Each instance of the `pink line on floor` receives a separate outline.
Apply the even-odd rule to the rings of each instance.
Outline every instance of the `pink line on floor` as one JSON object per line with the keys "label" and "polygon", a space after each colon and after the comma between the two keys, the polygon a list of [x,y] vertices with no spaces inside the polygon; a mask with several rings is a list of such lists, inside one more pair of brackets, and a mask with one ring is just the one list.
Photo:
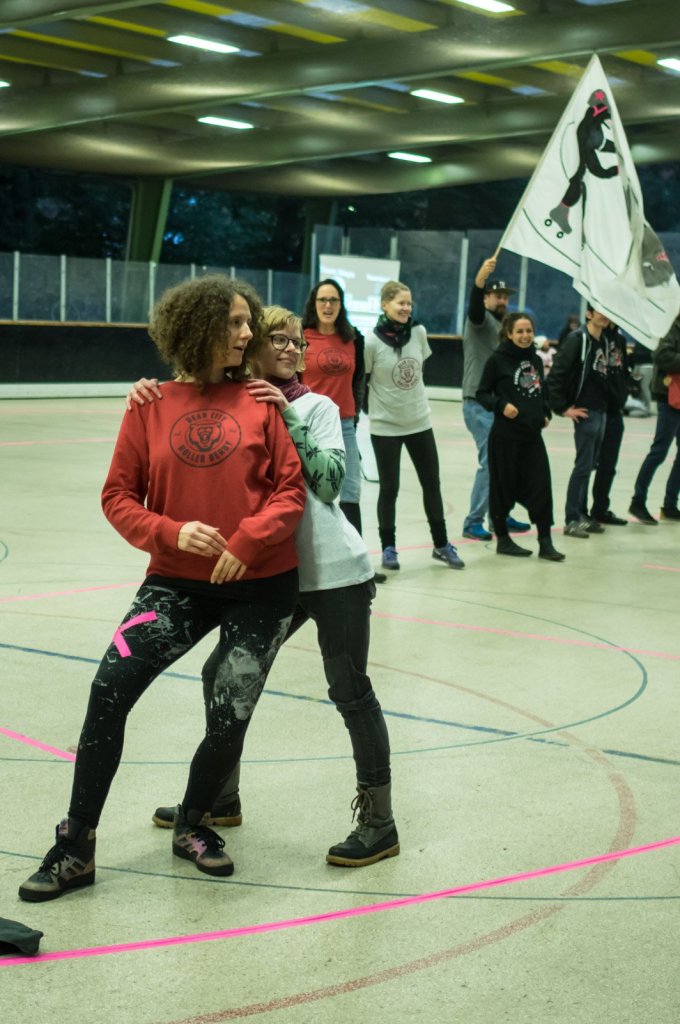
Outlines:
{"label": "pink line on floor", "polygon": [[139,586],[139,581],[70,589],[66,590],[25,595],[19,595],[0,598],[0,603],[4,603],[24,601],[55,597],[68,596],[83,593],[123,588],[133,586]]}
{"label": "pink line on floor", "polygon": [[676,572],[680,572],[680,568],[668,566],[651,564],[643,564],[643,568],[657,570],[661,571]]}
{"label": "pink line on floor", "polygon": [[26,744],[30,746],[44,751],[66,760],[75,761],[75,754],[57,748],[3,727],[0,727],[0,734],[12,739]]}
{"label": "pink line on floor", "polygon": [[477,882],[444,890],[315,915],[240,927],[219,931],[200,933],[78,949],[57,951],[33,957],[20,956],[0,959],[0,967],[14,965],[43,963],[59,960],[81,959],[91,957],[236,938],[284,930],[367,915],[435,901],[500,886],[526,881],[654,851],[680,843],[680,835],[648,844],[573,861],[512,875]]}
{"label": "pink line on floor", "polygon": [[0,442],[0,447],[13,446],[34,446],[57,445],[83,444],[96,443],[106,443],[110,444],[115,442],[116,438],[82,438],[78,439],[57,439],[41,440],[19,441],[10,441]]}
{"label": "pink line on floor", "polygon": [[473,625],[401,615],[372,611],[372,617],[412,623],[430,625],[450,629],[469,631],[557,644],[613,652],[620,652],[652,657],[668,660],[680,661],[680,655],[657,651],[632,648],[611,644],[584,641],[539,634]]}

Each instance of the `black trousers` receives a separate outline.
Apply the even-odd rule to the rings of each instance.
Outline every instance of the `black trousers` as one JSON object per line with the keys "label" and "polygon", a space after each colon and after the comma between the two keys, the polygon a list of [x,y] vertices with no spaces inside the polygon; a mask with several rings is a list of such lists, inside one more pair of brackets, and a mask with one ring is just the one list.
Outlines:
{"label": "black trousers", "polygon": [[597,519],[602,517],[609,510],[610,502],[610,492],[614,479],[624,431],[624,416],[620,413],[607,413],[604,434],[602,438],[592,489],[592,516]]}
{"label": "black trousers", "polygon": [[488,446],[489,470],[489,507],[496,537],[508,536],[507,519],[515,503],[520,503],[526,508],[531,521],[536,524],[539,536],[548,536],[553,522],[553,510],[550,469],[548,457],[542,435],[538,433],[519,438],[497,429],[495,422],[489,435]]}
{"label": "black trousers", "polygon": [[416,471],[423,492],[423,503],[434,546],[442,548],[448,541],[440,483],[438,454],[432,428],[422,432],[397,436],[380,436],[371,434],[371,440],[376,459],[379,479],[379,493],[377,505],[378,524],[381,547],[396,546],[396,503],[399,491],[401,450],[405,446]]}
{"label": "black trousers", "polygon": [[[351,741],[358,785],[375,787],[390,783],[390,752],[388,732],[380,706],[367,673],[370,627],[370,607],[376,591],[373,579],[363,583],[323,591],[301,592],[286,639],[290,637],[310,618],[315,623],[328,689],[328,696],[341,714]],[[209,715],[220,648],[215,648],[202,669],[205,702]]]}
{"label": "black trousers", "polygon": [[198,643],[209,632],[219,627],[218,660],[213,700],[207,719],[206,733],[193,758],[184,803],[185,810],[210,810],[221,783],[240,759],[244,737],[272,663],[288,629],[297,596],[297,572],[277,576],[276,598],[271,601],[225,600],[143,583],[102,661],[93,682],[86,716],[79,741],[69,814],[92,828],[96,827],[122,755],[126,720],[131,709],[157,676]]}

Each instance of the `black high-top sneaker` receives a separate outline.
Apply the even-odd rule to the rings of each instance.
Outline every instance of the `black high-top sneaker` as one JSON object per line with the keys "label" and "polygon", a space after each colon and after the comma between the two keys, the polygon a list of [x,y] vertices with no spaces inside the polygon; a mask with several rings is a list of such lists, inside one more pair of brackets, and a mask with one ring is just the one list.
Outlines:
{"label": "black high-top sneaker", "polygon": [[224,851],[224,840],[210,828],[200,823],[203,816],[200,810],[191,810],[185,813],[181,805],[177,805],[175,816],[172,844],[172,852],[176,856],[192,861],[201,872],[216,876],[227,876],[233,873],[234,865],[231,859]]}
{"label": "black high-top sneaker", "polygon": [[[211,827],[239,827],[242,823],[242,815],[240,798],[238,794],[222,804],[218,799],[211,810],[203,815],[201,824]],[[158,828],[173,828],[176,810],[176,806],[161,806],[156,808],[151,820]]]}
{"label": "black high-top sneaker", "polygon": [[95,880],[95,859],[96,832],[75,819],[64,818],[56,828],[56,841],[43,860],[37,872],[30,876],[19,888],[19,895],[22,900],[30,902],[41,902],[57,898],[71,890],[93,884]]}

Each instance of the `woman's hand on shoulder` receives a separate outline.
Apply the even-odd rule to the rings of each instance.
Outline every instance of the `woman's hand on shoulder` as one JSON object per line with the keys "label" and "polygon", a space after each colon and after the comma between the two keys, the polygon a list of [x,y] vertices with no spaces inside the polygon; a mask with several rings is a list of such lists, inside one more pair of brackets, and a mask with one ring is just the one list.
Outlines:
{"label": "woman's hand on shoulder", "polygon": [[248,381],[247,386],[248,390],[257,402],[268,402],[276,405],[282,411],[291,405],[277,386],[267,381],[262,379]]}
{"label": "woman's hand on shoulder", "polygon": [[225,548],[212,572],[210,582],[219,584],[234,580],[240,580],[246,571],[248,567],[226,549]]}
{"label": "woman's hand on shoulder", "polygon": [[198,521],[183,523],[177,538],[177,546],[179,550],[207,557],[219,557],[226,551],[226,542],[217,529]]}
{"label": "woman's hand on shoulder", "polygon": [[126,396],[126,407],[129,412],[133,407],[133,402],[141,406],[146,403],[151,403],[156,399],[162,399],[162,394],[159,387],[159,381],[155,378],[150,379],[142,378],[132,385]]}

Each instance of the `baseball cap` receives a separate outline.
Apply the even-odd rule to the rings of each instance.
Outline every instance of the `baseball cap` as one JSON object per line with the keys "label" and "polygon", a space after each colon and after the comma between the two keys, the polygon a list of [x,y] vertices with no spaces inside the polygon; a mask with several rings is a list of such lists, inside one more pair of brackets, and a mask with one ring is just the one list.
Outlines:
{"label": "baseball cap", "polygon": [[496,279],[487,282],[484,289],[485,293],[505,293],[509,295],[515,293],[516,289],[509,286],[506,281]]}

